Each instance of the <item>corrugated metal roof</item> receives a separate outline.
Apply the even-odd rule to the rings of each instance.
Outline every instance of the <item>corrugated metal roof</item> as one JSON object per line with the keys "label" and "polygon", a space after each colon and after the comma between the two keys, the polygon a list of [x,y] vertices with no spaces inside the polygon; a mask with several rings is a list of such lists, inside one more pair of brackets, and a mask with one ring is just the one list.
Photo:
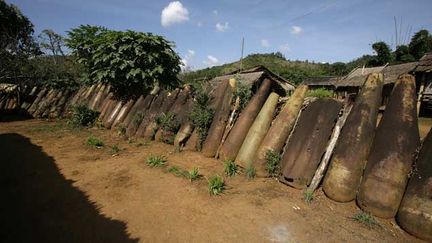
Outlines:
{"label": "corrugated metal roof", "polygon": [[364,83],[368,75],[375,72],[382,72],[384,68],[384,66],[379,66],[381,67],[361,68],[357,68],[352,71],[352,72],[342,79],[335,84],[336,87],[356,87],[363,86]]}

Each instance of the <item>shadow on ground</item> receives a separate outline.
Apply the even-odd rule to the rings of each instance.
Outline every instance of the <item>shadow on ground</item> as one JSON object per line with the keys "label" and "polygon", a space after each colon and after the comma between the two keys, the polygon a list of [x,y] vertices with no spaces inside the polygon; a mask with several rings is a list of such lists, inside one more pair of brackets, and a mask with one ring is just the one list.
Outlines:
{"label": "shadow on ground", "polygon": [[10,134],[0,134],[0,191],[2,196],[0,202],[0,213],[1,217],[0,230],[0,241],[5,242],[136,242],[136,239],[131,239],[126,231],[126,226],[123,222],[110,219],[99,213],[95,204],[89,201],[86,195],[72,185],[73,181],[65,179],[55,164],[53,159],[43,152],[41,147],[32,144],[28,138],[11,132]]}
{"label": "shadow on ground", "polygon": [[32,118],[30,114],[27,113],[27,111],[15,110],[0,110],[0,122],[7,122],[20,121],[27,120]]}

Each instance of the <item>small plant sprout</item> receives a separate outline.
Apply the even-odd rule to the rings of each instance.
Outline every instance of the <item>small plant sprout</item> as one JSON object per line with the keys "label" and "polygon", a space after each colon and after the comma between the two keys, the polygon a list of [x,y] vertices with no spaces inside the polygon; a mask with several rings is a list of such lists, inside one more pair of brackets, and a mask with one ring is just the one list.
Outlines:
{"label": "small plant sprout", "polygon": [[248,179],[252,179],[255,178],[256,174],[256,170],[254,166],[251,164],[250,163],[246,169],[246,175]]}
{"label": "small plant sprout", "polygon": [[121,148],[119,146],[115,145],[114,144],[111,148],[111,152],[113,155],[118,154],[121,150]]}
{"label": "small plant sprout", "polygon": [[222,177],[218,175],[215,175],[211,177],[210,178],[208,181],[208,188],[210,195],[218,195],[224,191],[225,189],[225,183]]}
{"label": "small plant sprout", "polygon": [[313,200],[313,191],[307,190],[305,190],[304,193],[304,200],[307,204],[311,204]]}
{"label": "small plant sprout", "polygon": [[362,211],[362,212],[356,214],[353,218],[356,221],[360,223],[369,227],[376,225],[379,225],[375,218],[370,214],[366,212]]}
{"label": "small plant sprout", "polygon": [[165,165],[167,161],[165,157],[163,156],[159,156],[151,155],[147,160],[146,162],[148,166],[153,167],[158,167],[163,166]]}
{"label": "small plant sprout", "polygon": [[265,157],[266,159],[266,168],[265,168],[267,172],[269,177],[276,177],[279,175],[280,171],[280,165],[281,155],[271,150],[268,150],[266,153]]}
{"label": "small plant sprout", "polygon": [[230,177],[234,176],[238,173],[239,167],[238,169],[238,165],[236,165],[234,161],[230,160],[226,160],[224,163],[224,169],[225,175]]}
{"label": "small plant sprout", "polygon": [[189,178],[191,182],[200,178],[202,176],[199,173],[199,169],[195,167],[193,167],[191,171],[188,172],[188,178]]}
{"label": "small plant sprout", "polygon": [[99,139],[92,136],[91,136],[87,138],[87,144],[94,147],[99,148],[104,147],[104,142]]}
{"label": "small plant sprout", "polygon": [[124,124],[120,124],[118,127],[118,134],[120,137],[124,137],[126,136],[126,132],[127,128]]}

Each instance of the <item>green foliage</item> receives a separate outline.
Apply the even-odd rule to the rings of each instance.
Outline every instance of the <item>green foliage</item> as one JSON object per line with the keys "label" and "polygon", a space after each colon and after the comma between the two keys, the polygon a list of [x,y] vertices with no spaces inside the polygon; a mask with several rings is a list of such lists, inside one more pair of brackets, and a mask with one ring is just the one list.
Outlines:
{"label": "green foliage", "polygon": [[239,168],[238,165],[236,165],[234,161],[230,160],[226,160],[224,163],[224,171],[225,175],[230,176],[230,177],[234,176],[239,172]]}
{"label": "green foliage", "polygon": [[94,147],[99,148],[104,147],[104,145],[103,141],[95,137],[91,136],[87,138],[87,144]]}
{"label": "green foliage", "polygon": [[265,167],[267,174],[268,172],[269,177],[275,177],[279,176],[280,171],[281,167],[280,166],[281,154],[275,152],[271,150],[268,150],[265,155],[266,161],[266,167]]}
{"label": "green foliage", "polygon": [[118,154],[122,149],[117,145],[113,145],[112,147],[111,145],[111,153],[114,154]]}
{"label": "green foliage", "polygon": [[157,126],[164,131],[175,132],[173,133],[177,132],[180,126],[180,124],[175,120],[175,116],[173,113],[169,112],[165,113],[162,113],[158,115],[155,119]]}
{"label": "green foliage", "polygon": [[126,135],[127,128],[125,124],[119,124],[117,128],[117,132],[119,136],[123,137],[127,136]]}
{"label": "green foliage", "polygon": [[167,161],[165,157],[163,156],[157,156],[151,155],[147,160],[146,162],[148,166],[153,167],[158,167],[163,166],[165,165]]}
{"label": "green foliage", "polygon": [[94,26],[81,26],[70,31],[67,45],[73,50],[73,54],[77,57],[79,62],[84,64],[86,68],[87,81],[91,83],[99,82],[111,84],[113,91],[117,97],[124,99],[132,97],[136,97],[156,86],[160,86],[164,88],[171,88],[179,86],[180,80],[176,77],[180,69],[180,58],[173,50],[174,45],[161,36],[146,33],[130,31],[114,31]]}
{"label": "green foliage", "polygon": [[201,148],[201,146],[204,141],[206,137],[214,116],[214,110],[209,107],[210,97],[208,93],[204,91],[198,90],[195,96],[195,102],[189,116],[190,120],[197,130],[199,138],[199,151]]}
{"label": "green foliage", "polygon": [[140,127],[139,126],[142,122],[144,118],[144,114],[141,112],[139,112],[135,114],[133,118],[133,122],[136,127]]}
{"label": "green foliage", "polygon": [[432,37],[428,30],[422,29],[414,34],[409,45],[409,53],[417,60],[421,58],[425,53],[432,51]]}
{"label": "green foliage", "polygon": [[238,82],[237,83],[237,87],[235,92],[234,93],[234,97],[236,97],[234,100],[238,97],[240,102],[239,103],[239,111],[242,111],[245,107],[249,101],[252,95],[252,92],[250,86],[247,85],[238,78],[236,78]]}
{"label": "green foliage", "polygon": [[72,111],[72,115],[70,119],[70,123],[76,126],[93,126],[95,122],[99,115],[99,112],[95,111],[92,110],[85,105],[81,104],[80,105],[74,106]]}
{"label": "green foliage", "polygon": [[208,190],[211,195],[218,195],[224,191],[225,189],[225,183],[222,177],[218,175],[215,175],[211,177],[210,178],[208,181]]}
{"label": "green foliage", "polygon": [[363,211],[354,216],[353,219],[358,222],[369,227],[377,225],[379,225],[379,224],[374,217],[370,214]]}
{"label": "green foliage", "polygon": [[197,180],[197,179],[201,178],[201,175],[199,173],[199,169],[195,167],[193,167],[191,171],[188,172],[188,177],[190,180],[191,181]]}
{"label": "green foliage", "polygon": [[392,55],[390,47],[384,42],[380,41],[380,42],[373,43],[372,46],[373,49],[376,53],[377,54],[374,60],[371,61],[372,66],[379,66],[384,65],[391,62],[392,60]]}
{"label": "green foliage", "polygon": [[305,190],[303,196],[304,196],[304,200],[307,204],[311,204],[313,200],[313,192],[308,190]]}
{"label": "green foliage", "polygon": [[411,62],[415,61],[415,57],[411,55],[409,51],[409,47],[405,45],[402,45],[398,46],[394,53],[396,62],[401,63]]}
{"label": "green foliage", "polygon": [[248,165],[248,167],[246,169],[246,175],[248,179],[252,179],[255,178],[256,174],[256,170],[254,166],[252,165]]}
{"label": "green foliage", "polygon": [[329,97],[333,97],[333,91],[323,88],[319,88],[317,89],[309,90],[306,95],[308,97],[324,98]]}

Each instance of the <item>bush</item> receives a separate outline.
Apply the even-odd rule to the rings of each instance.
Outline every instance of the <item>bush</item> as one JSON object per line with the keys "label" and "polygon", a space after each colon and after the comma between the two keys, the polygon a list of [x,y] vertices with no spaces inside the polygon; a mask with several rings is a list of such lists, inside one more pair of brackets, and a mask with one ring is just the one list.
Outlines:
{"label": "bush", "polygon": [[281,169],[280,166],[281,154],[275,152],[271,150],[268,150],[266,153],[265,157],[266,159],[266,168],[265,168],[267,172],[269,177],[275,177],[279,176],[280,170]]}
{"label": "bush", "polygon": [[88,145],[93,146],[97,148],[105,147],[104,146],[104,145],[103,141],[99,139],[92,136],[91,136],[87,138],[87,143]]}
{"label": "bush", "polygon": [[256,170],[254,166],[253,165],[249,165],[246,169],[246,175],[248,179],[252,179],[255,178],[256,174]]}
{"label": "bush", "polygon": [[224,169],[225,175],[230,176],[234,176],[238,173],[239,167],[238,169],[238,165],[236,165],[234,161],[230,160],[226,160],[224,163]]}
{"label": "bush", "polygon": [[206,137],[214,116],[214,110],[209,107],[210,99],[209,94],[203,91],[198,91],[195,97],[195,102],[189,116],[190,120],[197,130],[199,138],[199,145],[198,150],[200,150],[203,143]]}
{"label": "bush", "polygon": [[165,157],[163,156],[155,156],[151,155],[147,160],[146,162],[148,166],[153,167],[158,167],[163,166],[165,165],[167,161]]}
{"label": "bush", "polygon": [[234,94],[235,99],[232,100],[234,100],[238,97],[240,101],[238,111],[240,112],[245,108],[249,101],[252,95],[252,92],[250,86],[245,84],[237,77],[235,78],[238,80],[237,84],[237,88]]}
{"label": "bush", "polygon": [[323,98],[328,97],[333,97],[333,91],[323,88],[317,88],[319,89],[310,90],[308,91],[306,96],[309,97]]}
{"label": "bush", "polygon": [[72,116],[70,120],[70,123],[77,126],[93,126],[95,122],[99,115],[99,112],[95,111],[92,110],[85,105],[81,104],[73,107]]}
{"label": "bush", "polygon": [[208,181],[208,189],[210,194],[213,195],[218,195],[224,191],[225,189],[225,183],[223,179],[218,175],[213,175]]}
{"label": "bush", "polygon": [[155,120],[158,127],[159,128],[163,130],[163,131],[172,132],[174,133],[177,132],[180,126],[180,124],[175,120],[175,116],[173,113],[169,112],[165,113],[162,113],[157,116]]}

